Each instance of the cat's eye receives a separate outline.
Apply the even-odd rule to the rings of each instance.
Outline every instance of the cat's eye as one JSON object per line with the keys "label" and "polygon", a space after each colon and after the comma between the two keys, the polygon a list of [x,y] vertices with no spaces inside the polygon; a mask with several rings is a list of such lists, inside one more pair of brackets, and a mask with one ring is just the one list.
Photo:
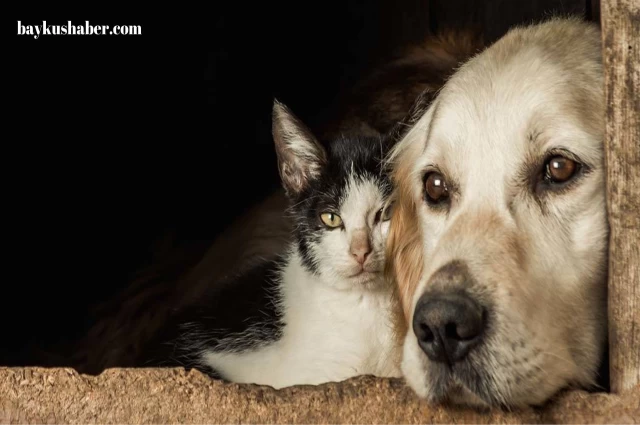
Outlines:
{"label": "cat's eye", "polygon": [[435,204],[445,201],[449,195],[447,184],[443,176],[438,172],[433,172],[427,173],[425,180],[425,194],[428,202]]}
{"label": "cat's eye", "polygon": [[572,179],[576,175],[580,165],[576,161],[560,155],[554,155],[547,160],[545,164],[545,180],[551,183],[564,183]]}
{"label": "cat's eye", "polygon": [[328,227],[332,228],[336,228],[342,226],[342,220],[340,216],[334,213],[329,212],[325,212],[320,215],[320,218],[323,223]]}
{"label": "cat's eye", "polygon": [[393,204],[391,203],[385,207],[381,208],[376,214],[375,218],[375,222],[383,221],[387,221],[391,219],[392,214],[393,210]]}

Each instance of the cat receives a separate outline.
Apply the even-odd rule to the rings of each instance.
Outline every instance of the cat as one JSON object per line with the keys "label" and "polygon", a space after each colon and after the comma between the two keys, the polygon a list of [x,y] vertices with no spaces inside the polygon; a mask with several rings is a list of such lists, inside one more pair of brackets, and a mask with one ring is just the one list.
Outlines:
{"label": "cat", "polygon": [[290,203],[288,214],[294,229],[286,252],[275,260],[264,261],[213,290],[177,319],[178,337],[170,342],[173,357],[179,364],[195,367],[213,376],[234,382],[267,385],[278,388],[294,385],[339,381],[358,375],[400,377],[400,344],[394,332],[393,317],[396,313],[392,285],[383,278],[385,244],[392,204],[388,199],[393,187],[381,162],[397,137],[357,137],[339,138],[321,143],[289,108],[276,100],[273,106],[273,133],[282,184]]}
{"label": "cat", "polygon": [[[280,189],[270,195],[226,227],[223,233],[212,243],[204,254],[192,248],[193,243],[174,246],[164,256],[160,256],[148,267],[139,270],[134,281],[113,299],[105,300],[92,311],[97,320],[88,333],[74,348],[74,367],[84,373],[96,374],[109,367],[138,367],[147,364],[155,343],[165,330],[172,311],[187,310],[207,293],[233,278],[234,275],[255,265],[257,259],[273,259],[283,252],[292,240],[292,220],[285,218],[283,213],[288,203],[284,190]],[[307,118],[314,133],[321,140],[356,137],[387,138],[394,128],[405,129],[404,125],[397,126],[406,115],[417,94],[423,91],[426,101],[432,101],[442,84],[459,63],[482,48],[482,41],[474,35],[464,32],[455,32],[426,37],[408,45],[402,43],[392,56],[382,55],[359,77],[355,86],[340,92],[333,104],[317,110]],[[321,111],[327,111],[328,115],[324,117]]]}

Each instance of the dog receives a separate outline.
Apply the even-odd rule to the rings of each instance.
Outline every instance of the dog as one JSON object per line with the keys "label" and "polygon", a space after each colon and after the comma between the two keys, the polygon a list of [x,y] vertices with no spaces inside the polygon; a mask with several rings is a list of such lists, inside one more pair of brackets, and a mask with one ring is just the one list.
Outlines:
{"label": "dog", "polygon": [[573,18],[553,18],[541,23],[517,27],[459,67],[388,158],[396,188],[395,205],[388,238],[387,273],[397,284],[404,338],[402,372],[409,386],[420,396],[432,402],[448,402],[490,407],[516,408],[542,404],[564,387],[593,387],[607,343],[606,292],[608,228],[603,164],[604,98],[600,32],[595,25]]}

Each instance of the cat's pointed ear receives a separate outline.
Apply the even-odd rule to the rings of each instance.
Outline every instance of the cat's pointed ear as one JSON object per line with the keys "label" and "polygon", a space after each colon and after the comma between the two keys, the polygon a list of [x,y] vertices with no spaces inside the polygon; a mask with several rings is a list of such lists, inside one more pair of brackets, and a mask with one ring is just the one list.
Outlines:
{"label": "cat's pointed ear", "polygon": [[288,195],[293,196],[300,194],[307,186],[310,180],[319,174],[326,161],[326,152],[306,125],[290,111],[288,107],[277,100],[273,100],[272,131],[278,159],[279,172],[285,189]]}

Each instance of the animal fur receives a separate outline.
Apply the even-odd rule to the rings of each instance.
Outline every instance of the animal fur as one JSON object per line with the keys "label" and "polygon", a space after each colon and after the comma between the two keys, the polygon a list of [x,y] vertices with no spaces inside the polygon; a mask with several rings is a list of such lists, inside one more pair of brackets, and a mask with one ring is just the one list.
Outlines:
{"label": "animal fur", "polygon": [[[571,18],[556,18],[540,24],[516,28],[461,66],[388,159],[394,171],[396,205],[388,242],[388,275],[396,281],[405,319],[405,337],[402,370],[409,385],[421,396],[433,402],[444,401],[508,407],[542,404],[565,386],[592,387],[606,346],[606,287],[608,227],[606,215],[603,163],[604,101],[600,34],[596,26]],[[436,290],[463,291],[489,312],[483,340],[463,361],[448,367],[430,360],[420,348],[411,326],[416,304],[422,295]],[[546,178],[545,161],[554,154],[575,160],[579,167],[574,177],[565,184],[550,183]],[[430,170],[437,170],[446,180],[450,194],[446,203],[435,205],[426,201],[424,179]],[[462,264],[469,274],[465,282],[442,278],[450,264]]]}
{"label": "animal fur", "polygon": [[[283,104],[274,102],[273,131],[282,182],[291,204],[286,218],[294,223],[292,241],[280,260],[263,263],[238,276],[221,290],[211,289],[196,303],[177,316],[177,336],[166,339],[171,358],[180,364],[196,367],[233,382],[263,384],[277,388],[300,384],[315,384],[346,379],[360,374],[400,377],[400,348],[390,318],[393,314],[392,288],[383,278],[385,240],[389,223],[385,205],[392,188],[381,163],[394,139],[368,138],[345,138],[320,142],[301,121]],[[321,218],[327,214],[340,219],[328,223]]]}
{"label": "animal fur", "polygon": [[[283,190],[272,194],[230,225],[220,237],[216,239],[203,256],[197,256],[189,250],[184,252],[171,249],[149,267],[142,270],[128,288],[116,297],[100,304],[94,311],[95,316],[100,318],[87,335],[74,349],[74,363],[79,370],[88,373],[98,373],[105,368],[117,366],[138,366],[142,364],[148,346],[175,310],[181,310],[191,305],[212,287],[224,286],[236,272],[244,270],[262,260],[270,260],[285,250],[290,240],[291,229],[290,222],[283,217],[288,202]],[[448,77],[461,62],[482,48],[482,41],[472,33],[453,32],[425,38],[423,42],[399,49],[396,55],[370,70],[354,88],[340,95],[330,117],[313,131],[326,140],[346,136],[380,137],[391,132],[396,139],[406,132],[412,122],[405,119],[412,106],[428,104]]]}

